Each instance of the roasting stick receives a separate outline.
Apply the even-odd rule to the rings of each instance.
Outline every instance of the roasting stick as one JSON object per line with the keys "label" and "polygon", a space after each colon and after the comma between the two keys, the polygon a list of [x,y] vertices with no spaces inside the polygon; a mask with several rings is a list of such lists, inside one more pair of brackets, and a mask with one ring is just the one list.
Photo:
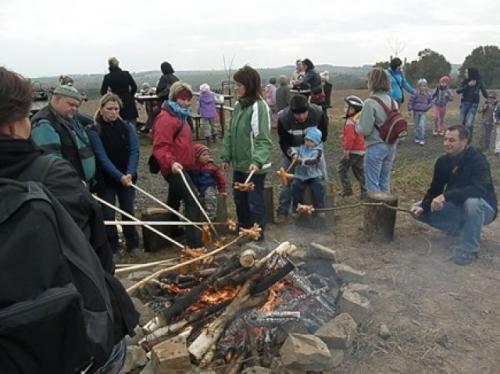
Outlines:
{"label": "roasting stick", "polygon": [[287,169],[286,170],[287,174],[290,171],[297,160],[298,159],[297,157],[293,157],[291,162]]}
{"label": "roasting stick", "polygon": [[[122,225],[120,226],[126,225],[139,226],[144,225],[167,226],[181,226],[202,225],[207,223],[205,222],[194,222],[172,221],[140,221],[142,220],[134,221],[123,221],[115,220],[113,221],[104,221],[104,225]],[[212,222],[213,225],[228,225],[228,222]]]}
{"label": "roasting stick", "polygon": [[143,194],[159,204],[176,215],[180,218],[192,224],[200,230],[202,230],[201,226],[193,222],[179,212],[149,193],[136,185],[132,183],[130,186],[132,187]]}
{"label": "roasting stick", "polygon": [[244,183],[242,184],[248,184],[250,181],[256,170],[257,169],[252,169],[249,174]]}
{"label": "roasting stick", "polygon": [[180,174],[186,187],[194,200],[205,217],[208,223],[216,235],[219,236],[219,235],[213,224],[208,216],[208,215],[202,206],[197,197],[194,193],[185,177],[183,170],[180,170],[179,174]]}
{"label": "roasting stick", "polygon": [[179,259],[177,258],[171,258],[164,260],[160,260],[152,262],[140,264],[129,265],[125,267],[121,267],[115,270],[115,274],[117,274],[126,273],[131,271],[136,270],[147,268],[160,265],[172,265],[176,263]]}
{"label": "roasting stick", "polygon": [[131,295],[139,288],[145,284],[152,279],[156,278],[165,273],[172,271],[189,264],[202,260],[206,258],[214,255],[222,251],[235,243],[242,237],[240,235],[230,242],[210,252],[200,256],[183,262],[167,268],[158,271],[145,278],[128,288],[127,289],[127,294]]}
{"label": "roasting stick", "polygon": [[[96,200],[105,205],[127,217],[132,220],[138,222],[136,221],[140,221],[132,215],[118,208],[104,200],[100,198],[94,194],[93,196]],[[149,225],[143,225],[147,228],[158,235],[174,244],[180,248],[184,248],[184,246],[175,240],[164,234],[153,227]]]}

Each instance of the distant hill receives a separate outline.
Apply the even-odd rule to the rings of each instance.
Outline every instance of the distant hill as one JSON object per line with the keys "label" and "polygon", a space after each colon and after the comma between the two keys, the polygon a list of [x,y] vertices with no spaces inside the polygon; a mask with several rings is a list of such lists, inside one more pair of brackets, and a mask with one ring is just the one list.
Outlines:
{"label": "distant hill", "polygon": [[[357,89],[366,87],[366,76],[372,66],[366,65],[359,67],[348,67],[325,64],[323,65],[316,65],[317,72],[328,71],[330,74],[330,80],[333,84],[335,89]],[[200,70],[198,71],[176,71],[176,75],[182,80],[188,82],[193,88],[196,92],[202,83],[208,83],[214,89],[221,88],[221,82],[228,78],[223,70]],[[91,98],[98,97],[101,84],[103,78],[103,74],[75,74],[70,76],[75,80],[75,86],[86,93]],[[271,77],[279,78],[280,74],[290,77],[295,67],[291,65],[275,68],[265,68],[257,69],[262,79],[262,85],[266,84]],[[155,87],[161,75],[161,71],[145,71],[143,72],[131,72],[139,88],[146,82]],[[44,77],[34,78],[33,81],[38,82],[45,87],[55,87],[58,83],[58,77],[54,76],[52,77]],[[457,64],[452,64],[452,75],[456,75],[460,66]]]}

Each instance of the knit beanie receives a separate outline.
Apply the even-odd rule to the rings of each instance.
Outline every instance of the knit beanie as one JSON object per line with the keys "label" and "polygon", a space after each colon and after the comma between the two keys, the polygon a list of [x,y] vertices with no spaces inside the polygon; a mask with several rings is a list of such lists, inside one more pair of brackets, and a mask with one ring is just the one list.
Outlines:
{"label": "knit beanie", "polygon": [[210,91],[210,86],[206,83],[204,83],[200,85],[200,91],[202,92],[206,92]]}
{"label": "knit beanie", "polygon": [[179,81],[176,82],[171,85],[169,93],[169,99],[173,101],[175,101],[178,99],[185,99],[190,100],[193,96],[191,86],[186,83]]}
{"label": "knit beanie", "polygon": [[424,78],[422,78],[418,80],[417,85],[423,85],[423,84],[427,85],[428,83],[426,79]]}
{"label": "knit beanie", "polygon": [[198,160],[201,155],[206,151],[207,152],[209,152],[209,148],[206,145],[198,143],[196,143],[193,145],[195,160]]}
{"label": "knit beanie", "polygon": [[82,97],[78,90],[72,86],[66,85],[60,85],[54,89],[53,94],[61,96],[68,97],[81,101]]}
{"label": "knit beanie", "polygon": [[312,141],[316,144],[314,145],[319,145],[321,142],[322,134],[320,130],[315,127],[310,127],[306,129],[305,135],[305,139],[307,139]]}

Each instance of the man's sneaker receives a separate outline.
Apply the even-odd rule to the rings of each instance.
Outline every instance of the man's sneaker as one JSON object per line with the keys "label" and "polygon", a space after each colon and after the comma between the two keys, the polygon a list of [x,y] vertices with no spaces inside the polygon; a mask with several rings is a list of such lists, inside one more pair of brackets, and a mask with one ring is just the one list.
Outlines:
{"label": "man's sneaker", "polygon": [[425,145],[425,141],[419,141],[419,145],[424,146]]}
{"label": "man's sneaker", "polygon": [[454,263],[461,266],[469,265],[477,260],[477,253],[456,252],[453,258]]}

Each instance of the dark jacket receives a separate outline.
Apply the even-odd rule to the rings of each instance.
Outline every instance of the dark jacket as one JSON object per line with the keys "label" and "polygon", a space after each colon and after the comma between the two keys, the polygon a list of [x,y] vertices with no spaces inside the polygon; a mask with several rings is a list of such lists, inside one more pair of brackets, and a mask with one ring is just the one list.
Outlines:
{"label": "dark jacket", "polygon": [[481,92],[484,98],[488,97],[487,91],[482,81],[477,79],[476,84],[477,85],[471,86],[468,85],[469,80],[464,79],[456,90],[457,93],[462,95],[461,102],[479,103],[480,99],[479,93]]}
{"label": "dark jacket", "polygon": [[328,119],[321,107],[314,104],[309,104],[308,115],[306,121],[303,123],[298,123],[295,118],[289,107],[279,112],[278,125],[278,133],[280,146],[283,154],[290,158],[289,151],[289,147],[297,147],[303,144],[304,141],[305,131],[308,127],[316,127],[322,132],[322,143],[326,142],[328,134]]}
{"label": "dark jacket", "polygon": [[110,68],[110,72],[104,76],[100,92],[102,95],[106,94],[109,90],[120,97],[123,103],[123,107],[120,111],[120,115],[123,119],[130,120],[136,120],[138,116],[138,112],[135,103],[134,95],[137,91],[137,85],[129,72],[122,70],[118,67]]}
{"label": "dark jacket", "polygon": [[172,84],[179,80],[173,73],[169,73],[161,76],[156,88],[156,93],[159,99],[159,100],[163,101],[168,99],[169,93],[170,88]]}
{"label": "dark jacket", "polygon": [[52,160],[42,155],[42,151],[29,140],[14,139],[0,135],[0,178],[6,178],[17,179],[37,158],[42,157],[47,160],[47,170],[37,170],[31,173],[21,175],[23,181],[31,180],[41,182],[54,196],[60,202],[83,232],[98,256],[101,264],[106,273],[106,281],[112,304],[115,324],[115,342],[121,340],[126,333],[133,334],[133,329],[138,321],[138,315],[125,291],[118,280],[111,275],[115,272],[111,249],[107,241],[101,208],[84,186],[76,172],[68,162],[60,159]]}
{"label": "dark jacket", "polygon": [[333,89],[333,86],[330,82],[326,81],[323,84],[323,89],[325,96],[325,108],[331,108],[331,97]]}
{"label": "dark jacket", "polygon": [[312,94],[316,94],[320,92],[321,92],[322,88],[320,75],[314,70],[316,69],[311,69],[307,71],[306,72],[302,81],[300,84],[300,89],[310,89]]}
{"label": "dark jacket", "polygon": [[436,162],[434,168],[434,175],[429,189],[423,199],[422,207],[425,211],[429,211],[432,199],[443,193],[446,201],[451,202],[457,205],[461,205],[469,198],[482,198],[494,209],[496,217],[497,211],[497,199],[491,176],[490,166],[484,155],[472,147],[468,147],[464,152],[456,156],[442,155]]}

